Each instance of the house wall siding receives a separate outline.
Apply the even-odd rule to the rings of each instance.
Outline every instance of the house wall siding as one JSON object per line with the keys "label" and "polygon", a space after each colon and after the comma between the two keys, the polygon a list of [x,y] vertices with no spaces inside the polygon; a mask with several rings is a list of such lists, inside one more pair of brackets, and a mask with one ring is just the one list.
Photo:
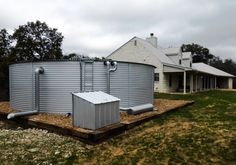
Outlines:
{"label": "house wall siding", "polygon": [[111,54],[108,58],[115,60],[130,62],[144,63],[156,66],[157,68],[155,71],[156,73],[159,65],[160,67],[161,63],[158,58],[151,54],[149,52],[140,42],[134,38],[127,43],[116,51]]}
{"label": "house wall siding", "polygon": [[182,59],[182,62],[183,66],[190,67],[190,64],[191,60],[189,59]]}

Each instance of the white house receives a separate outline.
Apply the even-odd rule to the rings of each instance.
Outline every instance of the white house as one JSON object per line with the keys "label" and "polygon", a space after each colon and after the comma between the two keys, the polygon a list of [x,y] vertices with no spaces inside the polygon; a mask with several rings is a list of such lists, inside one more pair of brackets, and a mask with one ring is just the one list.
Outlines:
{"label": "white house", "polygon": [[172,92],[181,92],[186,93],[219,88],[223,88],[232,89],[233,85],[233,79],[235,76],[213,67],[203,63],[192,63],[192,56],[190,52],[182,52],[180,48],[162,48],[158,45],[157,38],[151,33],[149,37],[145,40],[137,37],[134,37],[127,42],[119,48],[110,54],[107,58],[120,61],[124,61],[142,63],[150,64],[156,66],[155,75],[155,90],[159,92],[163,92],[167,93]]}

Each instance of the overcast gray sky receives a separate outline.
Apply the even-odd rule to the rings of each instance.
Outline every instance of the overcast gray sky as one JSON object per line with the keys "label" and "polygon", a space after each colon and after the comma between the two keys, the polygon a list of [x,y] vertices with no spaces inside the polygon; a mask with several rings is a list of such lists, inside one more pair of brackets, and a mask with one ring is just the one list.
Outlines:
{"label": "overcast gray sky", "polygon": [[11,33],[20,25],[26,24],[29,21],[34,21],[39,20],[46,23],[51,27],[56,28],[64,35],[63,48],[63,53],[83,53],[92,56],[106,56],[126,42],[134,36],[145,38],[152,32],[157,36],[159,45],[163,47],[174,46],[179,46],[185,43],[197,43],[210,49],[211,53],[222,58],[232,58],[236,61],[236,0],[144,0],[68,0],[0,0],[0,29],[5,28]]}

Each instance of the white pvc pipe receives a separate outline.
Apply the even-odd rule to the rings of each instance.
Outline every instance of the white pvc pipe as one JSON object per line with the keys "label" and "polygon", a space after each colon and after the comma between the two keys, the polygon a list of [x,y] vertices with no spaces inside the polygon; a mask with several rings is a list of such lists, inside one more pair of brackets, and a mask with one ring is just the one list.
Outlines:
{"label": "white pvc pipe", "polygon": [[7,119],[12,119],[16,117],[22,116],[33,115],[38,113],[38,110],[33,110],[35,111],[30,111],[22,112],[12,113],[8,114]]}

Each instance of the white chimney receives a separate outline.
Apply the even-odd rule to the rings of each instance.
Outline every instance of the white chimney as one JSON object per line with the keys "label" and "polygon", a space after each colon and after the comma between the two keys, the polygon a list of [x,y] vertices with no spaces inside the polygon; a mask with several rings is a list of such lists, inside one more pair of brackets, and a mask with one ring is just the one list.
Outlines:
{"label": "white chimney", "polygon": [[146,42],[147,41],[155,47],[157,48],[157,37],[154,36],[154,33],[150,33],[150,37],[146,38]]}

